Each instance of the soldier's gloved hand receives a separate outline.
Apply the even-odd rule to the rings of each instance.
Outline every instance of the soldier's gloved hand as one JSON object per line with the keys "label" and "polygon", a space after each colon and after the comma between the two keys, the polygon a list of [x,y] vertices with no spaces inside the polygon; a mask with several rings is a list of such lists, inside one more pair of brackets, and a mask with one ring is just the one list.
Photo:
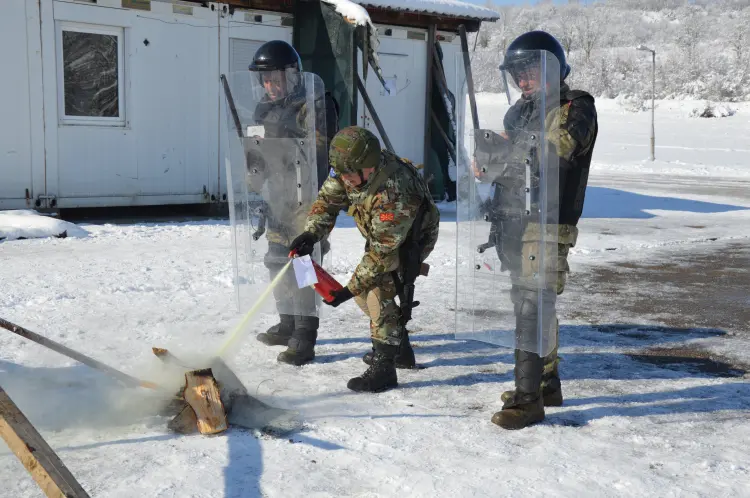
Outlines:
{"label": "soldier's gloved hand", "polygon": [[317,242],[317,237],[310,232],[304,232],[295,238],[292,242],[289,248],[291,252],[295,252],[299,256],[304,256],[309,255],[313,252],[315,243]]}
{"label": "soldier's gloved hand", "polygon": [[337,291],[331,291],[330,295],[334,297],[334,300],[330,302],[323,300],[323,302],[331,306],[336,307],[345,302],[353,298],[353,295],[347,286],[342,289]]}

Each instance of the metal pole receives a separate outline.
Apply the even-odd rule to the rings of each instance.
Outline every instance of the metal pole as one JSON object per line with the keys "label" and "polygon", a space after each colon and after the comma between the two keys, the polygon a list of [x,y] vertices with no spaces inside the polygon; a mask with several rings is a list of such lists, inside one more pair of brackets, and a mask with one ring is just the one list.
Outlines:
{"label": "metal pole", "polygon": [[652,50],[652,109],[651,132],[650,143],[651,157],[651,161],[655,161],[655,95],[655,50]]}

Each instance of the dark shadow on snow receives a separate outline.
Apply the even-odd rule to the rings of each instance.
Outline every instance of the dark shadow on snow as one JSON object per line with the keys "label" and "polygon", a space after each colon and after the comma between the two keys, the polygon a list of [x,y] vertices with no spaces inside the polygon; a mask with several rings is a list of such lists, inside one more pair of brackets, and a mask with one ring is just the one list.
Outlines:
{"label": "dark shadow on snow", "polygon": [[[548,414],[544,424],[571,426],[583,426],[594,420],[609,417],[634,417],[685,414],[708,413],[722,411],[750,410],[750,383],[742,382],[693,387],[652,393],[632,394],[617,396],[599,396],[565,400],[564,406],[584,406],[588,404],[607,404],[611,406],[599,406],[586,409],[567,410],[556,413]],[[745,419],[747,414],[737,417]]]}
{"label": "dark shadow on snow", "polygon": [[[726,331],[710,328],[676,328],[654,325],[620,324],[561,326],[560,336],[561,347],[616,348],[621,351],[612,353],[604,352],[561,353],[562,361],[560,367],[564,380],[587,379],[604,380],[651,379],[670,379],[690,377],[734,377],[742,374],[740,370],[719,361],[707,358],[669,356],[658,354],[638,354],[643,350],[657,346],[666,347],[676,346],[689,340],[724,336]],[[433,386],[465,386],[483,383],[501,383],[513,381],[513,353],[511,349],[476,340],[467,340],[468,335],[463,335],[456,341],[451,334],[411,334],[411,338],[418,364],[424,368],[469,366],[478,368],[476,372],[443,379],[419,380],[409,380],[414,371],[399,370],[399,386],[407,388],[415,388]],[[370,348],[364,347],[361,351],[329,354],[324,356],[329,361],[337,357],[344,359],[358,356]],[[330,340],[331,344],[359,343],[359,338]],[[446,341],[440,344],[431,344],[430,341]]]}
{"label": "dark shadow on snow", "polygon": [[241,498],[247,497],[252,498],[264,496],[261,490],[260,480],[263,472],[262,450],[257,436],[250,431],[233,427],[224,433],[227,440],[228,456],[228,463],[224,470],[224,497]]}
{"label": "dark shadow on snow", "polygon": [[610,188],[589,186],[586,191],[586,200],[582,217],[587,218],[611,218],[646,219],[655,217],[655,215],[645,212],[645,210],[660,210],[699,213],[715,213],[744,210],[748,207],[689,200],[670,197],[649,196]]}

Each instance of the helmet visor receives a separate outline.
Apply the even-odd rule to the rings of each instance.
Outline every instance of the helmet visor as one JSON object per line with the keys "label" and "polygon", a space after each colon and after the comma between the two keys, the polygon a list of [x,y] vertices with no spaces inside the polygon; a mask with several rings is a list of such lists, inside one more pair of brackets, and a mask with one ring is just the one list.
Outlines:
{"label": "helmet visor", "polygon": [[560,81],[560,66],[555,56],[546,51],[517,51],[508,55],[505,61],[500,65],[500,69],[504,74],[509,85],[515,90],[528,97],[545,88],[547,83]]}
{"label": "helmet visor", "polygon": [[265,70],[253,71],[258,75],[254,88],[254,94],[259,98],[266,96],[271,101],[281,100],[294,93],[298,89],[300,82],[300,75],[296,68],[287,68],[285,69]]}

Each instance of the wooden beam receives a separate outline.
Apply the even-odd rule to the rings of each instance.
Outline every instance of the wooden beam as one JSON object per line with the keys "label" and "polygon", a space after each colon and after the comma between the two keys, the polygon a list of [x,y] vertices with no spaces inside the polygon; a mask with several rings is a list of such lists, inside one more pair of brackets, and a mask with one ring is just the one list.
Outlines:
{"label": "wooden beam", "polygon": [[[289,13],[293,13],[294,0],[224,0],[221,2],[227,4],[231,7],[237,7],[247,9],[274,12]],[[201,0],[188,0],[191,1],[198,1],[202,3]]]}
{"label": "wooden beam", "polygon": [[370,99],[366,89],[359,75],[355,73],[356,83],[359,91],[375,125],[387,149],[391,152],[395,154],[395,150],[387,135],[386,131]]}
{"label": "wooden beam", "polygon": [[56,454],[7,394],[0,385],[0,434],[10,448],[46,495],[51,498],[89,498],[89,496]]}
{"label": "wooden beam", "polygon": [[105,372],[125,385],[129,387],[143,387],[151,389],[159,389],[159,386],[151,382],[139,379],[117,370],[105,364],[71,349],[61,344],[33,332],[29,330],[0,318],[0,327],[31,341],[84,364],[95,369]]}
{"label": "wooden beam", "polygon": [[444,140],[447,149],[449,153],[455,164],[457,164],[456,152],[454,147],[445,131],[443,129],[434,111],[431,113],[433,124],[436,128]]}
{"label": "wooden beam", "polygon": [[431,149],[432,119],[431,120],[432,110],[433,82],[433,75],[434,59],[433,55],[435,43],[436,31],[436,27],[434,24],[429,27],[426,46],[426,78],[424,124],[423,161],[422,162],[425,166],[425,171],[427,171],[427,166],[430,155]]}
{"label": "wooden beam", "polygon": [[467,89],[470,102],[470,107],[474,131],[480,127],[477,107],[474,90],[473,77],[468,46],[468,42],[465,29],[461,25],[459,35],[460,35],[466,81],[468,87]]}

